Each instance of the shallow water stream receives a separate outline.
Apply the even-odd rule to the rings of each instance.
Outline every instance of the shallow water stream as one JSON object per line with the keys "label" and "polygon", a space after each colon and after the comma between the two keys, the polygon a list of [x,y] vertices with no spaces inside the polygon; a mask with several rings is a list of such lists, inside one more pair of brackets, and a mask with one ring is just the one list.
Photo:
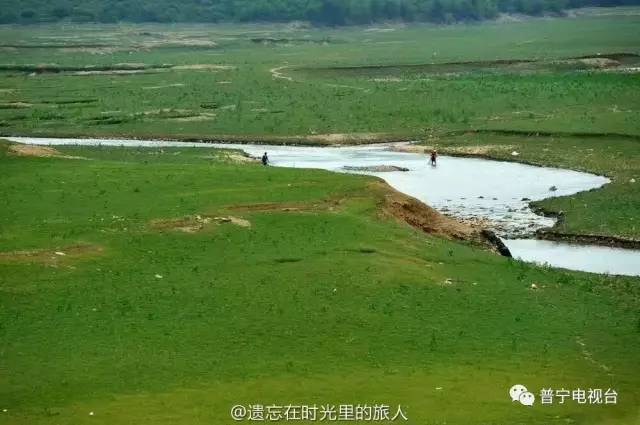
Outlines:
{"label": "shallow water stream", "polygon": [[409,171],[375,172],[357,171],[357,173],[378,176],[399,191],[418,199],[448,215],[467,220],[480,220],[501,236],[516,258],[572,269],[594,272],[640,276],[640,251],[534,240],[530,239],[537,229],[553,226],[554,219],[537,215],[528,206],[529,202],[555,196],[563,196],[601,187],[610,181],[604,177],[575,171],[472,158],[460,158],[440,156],[436,168],[429,165],[426,155],[392,151],[389,145],[371,145],[356,147],[316,147],[210,144],[161,141],[33,138],[7,138],[16,142],[44,145],[94,145],[167,147],[171,146],[186,147],[239,148],[253,156],[260,156],[267,151],[273,166],[322,169],[347,173],[344,167],[368,167],[382,165],[390,165],[408,168]]}

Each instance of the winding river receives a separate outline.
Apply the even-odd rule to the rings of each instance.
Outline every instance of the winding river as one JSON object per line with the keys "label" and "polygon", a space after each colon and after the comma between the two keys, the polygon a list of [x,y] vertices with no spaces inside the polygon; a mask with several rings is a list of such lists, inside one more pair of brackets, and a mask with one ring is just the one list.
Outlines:
{"label": "winding river", "polygon": [[[465,220],[481,221],[500,236],[516,258],[569,269],[600,273],[640,276],[640,251],[605,247],[536,240],[532,238],[537,230],[553,226],[555,219],[538,215],[529,208],[529,202],[555,196],[564,196],[601,187],[609,182],[607,178],[591,174],[568,170],[481,159],[440,156],[436,168],[429,165],[426,155],[395,151],[392,145],[372,145],[353,147],[317,147],[223,144],[210,144],[170,141],[87,139],[65,139],[12,137],[6,139],[20,143],[44,145],[98,145],[144,147],[191,147],[238,148],[255,157],[267,152],[273,166],[321,169],[379,176],[397,190],[420,200],[445,214]],[[371,166],[390,165],[410,169],[406,171],[374,172],[360,170]],[[357,167],[360,171],[348,170],[344,167]]]}

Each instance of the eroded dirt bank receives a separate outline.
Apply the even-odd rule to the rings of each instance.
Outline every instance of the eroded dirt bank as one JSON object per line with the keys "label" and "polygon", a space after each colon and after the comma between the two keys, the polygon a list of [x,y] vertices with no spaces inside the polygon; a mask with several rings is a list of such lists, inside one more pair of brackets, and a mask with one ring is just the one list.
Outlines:
{"label": "eroded dirt bank", "polygon": [[378,197],[378,212],[383,217],[390,217],[407,224],[426,233],[449,239],[465,241],[488,248],[493,251],[505,256],[511,256],[506,248],[493,233],[479,226],[475,226],[444,215],[418,200],[394,189],[385,182],[380,179],[368,185]]}

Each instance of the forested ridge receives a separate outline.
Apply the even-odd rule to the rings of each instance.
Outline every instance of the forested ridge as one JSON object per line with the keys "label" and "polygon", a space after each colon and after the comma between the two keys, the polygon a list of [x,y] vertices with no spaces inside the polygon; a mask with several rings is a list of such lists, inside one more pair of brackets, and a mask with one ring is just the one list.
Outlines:
{"label": "forested ridge", "polygon": [[336,25],[365,24],[384,21],[422,21],[444,23],[490,19],[502,13],[516,13],[530,15],[561,14],[565,9],[588,6],[608,6],[640,4],[640,0],[0,0],[0,23],[30,23],[64,21],[79,22],[246,22],[272,22],[309,21],[318,25]]}

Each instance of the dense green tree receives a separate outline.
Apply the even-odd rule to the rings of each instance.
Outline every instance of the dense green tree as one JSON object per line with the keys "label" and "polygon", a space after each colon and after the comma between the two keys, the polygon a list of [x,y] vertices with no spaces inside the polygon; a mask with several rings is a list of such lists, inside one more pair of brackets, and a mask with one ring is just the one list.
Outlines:
{"label": "dense green tree", "polygon": [[383,21],[426,21],[435,22],[474,21],[493,18],[500,13],[519,13],[531,15],[558,14],[569,7],[592,6],[607,6],[640,4],[640,0],[21,0],[0,0],[0,23],[28,23],[66,20],[78,22],[96,21],[103,22],[117,22],[121,21],[142,22],[283,22],[295,20],[307,20],[319,25],[333,25],[366,24]]}

